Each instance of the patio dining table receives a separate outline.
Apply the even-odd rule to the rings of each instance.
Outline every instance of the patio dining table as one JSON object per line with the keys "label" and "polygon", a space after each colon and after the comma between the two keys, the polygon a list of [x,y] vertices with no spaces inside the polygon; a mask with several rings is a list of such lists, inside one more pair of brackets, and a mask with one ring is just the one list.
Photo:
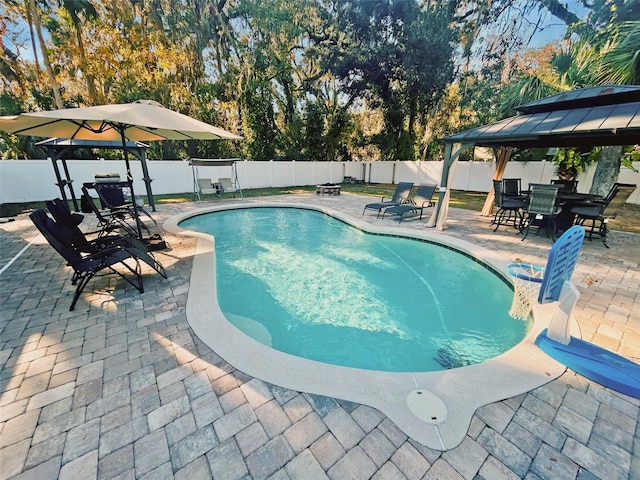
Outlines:
{"label": "patio dining table", "polygon": [[557,221],[559,230],[563,231],[569,228],[574,224],[575,214],[571,212],[572,208],[582,206],[591,205],[595,202],[604,200],[602,196],[585,193],[572,192],[560,190],[558,196],[558,205],[562,207],[562,210],[558,217]]}
{"label": "patio dining table", "polygon": [[[574,223],[575,218],[575,214],[571,213],[571,209],[575,207],[592,205],[596,202],[605,200],[602,196],[598,195],[568,191],[560,189],[558,193],[557,201],[557,205],[561,207],[561,211],[557,217],[557,229],[560,231],[564,231],[571,227]],[[528,196],[530,192],[529,190],[523,190],[520,194]]]}

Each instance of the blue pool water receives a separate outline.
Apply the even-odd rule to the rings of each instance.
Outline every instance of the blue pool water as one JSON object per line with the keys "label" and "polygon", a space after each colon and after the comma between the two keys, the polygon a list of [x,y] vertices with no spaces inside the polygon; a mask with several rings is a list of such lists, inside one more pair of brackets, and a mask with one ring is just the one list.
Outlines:
{"label": "blue pool water", "polygon": [[508,314],[513,294],[511,289],[497,274],[465,255],[439,245],[412,239],[366,233],[332,217],[316,211],[294,208],[256,207],[207,213],[179,222],[182,228],[212,234],[215,238],[217,298],[225,317],[245,333],[277,350],[326,363],[365,369],[400,372],[441,370],[478,363],[501,354],[522,341],[531,326],[531,321],[514,320]]}

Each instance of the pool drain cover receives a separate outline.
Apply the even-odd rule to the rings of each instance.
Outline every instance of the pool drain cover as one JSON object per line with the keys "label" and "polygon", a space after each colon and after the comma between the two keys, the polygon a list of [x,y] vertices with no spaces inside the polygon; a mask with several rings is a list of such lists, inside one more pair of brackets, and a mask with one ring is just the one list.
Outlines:
{"label": "pool drain cover", "polygon": [[410,409],[417,417],[426,422],[432,424],[441,424],[445,419],[448,412],[446,407],[442,400],[435,394],[427,390],[419,389],[409,393],[407,397],[407,403]]}

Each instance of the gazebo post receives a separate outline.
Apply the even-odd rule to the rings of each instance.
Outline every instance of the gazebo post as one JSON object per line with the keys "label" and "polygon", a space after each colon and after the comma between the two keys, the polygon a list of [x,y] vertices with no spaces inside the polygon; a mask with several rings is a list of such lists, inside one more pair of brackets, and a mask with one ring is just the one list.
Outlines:
{"label": "gazebo post", "polygon": [[438,196],[438,201],[433,213],[425,227],[434,227],[440,231],[444,229],[444,224],[448,211],[450,192],[450,187],[453,181],[456,163],[461,153],[467,148],[474,145],[470,143],[464,144],[460,143],[446,142],[442,173]]}

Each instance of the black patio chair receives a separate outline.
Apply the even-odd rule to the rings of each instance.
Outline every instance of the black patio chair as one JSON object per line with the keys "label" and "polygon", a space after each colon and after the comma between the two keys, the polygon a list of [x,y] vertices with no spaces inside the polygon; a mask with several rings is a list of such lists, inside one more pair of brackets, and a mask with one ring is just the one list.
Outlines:
{"label": "black patio chair", "polygon": [[130,182],[95,182],[93,186],[100,200],[102,207],[110,210],[119,212],[126,211],[134,220],[139,213],[143,213],[147,217],[153,222],[157,224],[156,220],[152,216],[143,206],[136,203],[134,198],[132,201],[127,201],[125,194],[125,189],[131,189]]}
{"label": "black patio chair", "polygon": [[68,225],[78,226],[84,221],[84,215],[75,212],[71,212],[67,203],[58,197],[52,200],[45,202],[50,213],[56,222]]}
{"label": "black patio chair", "polygon": [[88,239],[85,233],[80,230],[78,226],[67,222],[66,217],[64,212],[65,208],[64,202],[58,198],[54,200],[45,202],[46,205],[56,222],[57,231],[56,233],[58,237],[64,244],[68,245],[82,253],[95,253],[111,247],[123,248],[128,250],[140,260],[144,262],[165,278],[167,278],[165,270],[161,263],[156,260],[152,253],[148,251],[147,247],[133,235],[121,235],[115,234],[99,236],[93,239]]}
{"label": "black patio chair", "polygon": [[[98,208],[86,185],[82,186],[82,199],[81,203],[96,216],[103,234],[121,230],[128,235],[137,237],[138,233],[136,227],[127,222],[127,218],[130,218],[130,211],[126,209],[113,209],[105,211]],[[141,221],[140,226],[150,233],[150,229]]]}
{"label": "black patio chair", "polygon": [[383,200],[386,197],[382,197],[380,202],[366,204],[363,210],[363,216],[367,209],[377,210],[377,218],[379,217],[382,210],[390,206],[400,205],[406,202],[413,186],[413,182],[399,182],[391,199],[387,201]]}
{"label": "black patio chair", "polygon": [[502,193],[502,188],[503,184],[501,180],[493,180],[495,199],[495,203],[497,210],[490,225],[495,225],[494,232],[498,229],[500,225],[511,224],[514,228],[518,229],[523,219],[521,211],[525,208],[526,204],[525,201],[515,198],[508,197]]}
{"label": "black patio chair", "polygon": [[73,212],[71,212],[66,202],[59,198],[56,198],[50,201],[46,201],[45,204],[49,212],[55,221],[60,225],[68,228],[79,240],[87,235],[96,234],[102,234],[105,232],[102,229],[92,232],[83,233],[79,226],[84,219],[84,215]]}
{"label": "black patio chair", "polygon": [[[48,216],[44,210],[38,209],[30,214],[30,218],[48,242],[66,261],[73,270],[72,283],[76,288],[69,310],[74,310],[77,300],[89,281],[101,271],[107,270],[118,275],[135,288],[142,294],[144,291],[139,258],[132,249],[121,246],[110,246],[89,254],[84,254],[66,243],[64,237],[55,221]],[[133,275],[134,279],[114,268],[118,265],[122,265]],[[134,268],[126,262],[128,260],[134,261]]]}
{"label": "black patio chair", "polygon": [[575,224],[584,226],[585,222],[590,221],[591,223],[590,228],[586,230],[590,241],[594,233],[600,236],[603,244],[606,248],[610,248],[607,243],[608,225],[608,220],[617,217],[625,203],[631,195],[636,190],[636,185],[628,184],[616,183],[612,188],[603,201],[590,206],[581,206],[572,208],[570,212],[576,215]]}
{"label": "black patio chair", "polygon": [[521,183],[521,178],[502,178],[502,193],[504,197],[511,199],[515,199],[523,201],[526,200],[527,196],[526,194],[522,194]]}
{"label": "black patio chair", "polygon": [[529,184],[529,195],[528,202],[525,208],[523,219],[520,230],[524,234],[522,240],[526,239],[532,226],[536,227],[540,230],[544,230],[547,234],[551,231],[551,237],[555,242],[555,235],[557,231],[557,218],[563,209],[557,205],[558,195],[560,188],[558,185],[539,184]]}
{"label": "black patio chair", "polygon": [[559,186],[562,191],[570,193],[577,191],[577,186],[579,182],[576,180],[554,179],[552,179],[550,184]]}
{"label": "black patio chair", "polygon": [[413,198],[409,200],[405,203],[400,205],[390,206],[384,209],[382,217],[384,217],[387,213],[399,216],[399,224],[403,220],[405,213],[410,213],[419,214],[419,218],[422,219],[423,211],[426,208],[434,206],[432,199],[434,193],[438,185],[432,184],[434,185],[419,185]]}

